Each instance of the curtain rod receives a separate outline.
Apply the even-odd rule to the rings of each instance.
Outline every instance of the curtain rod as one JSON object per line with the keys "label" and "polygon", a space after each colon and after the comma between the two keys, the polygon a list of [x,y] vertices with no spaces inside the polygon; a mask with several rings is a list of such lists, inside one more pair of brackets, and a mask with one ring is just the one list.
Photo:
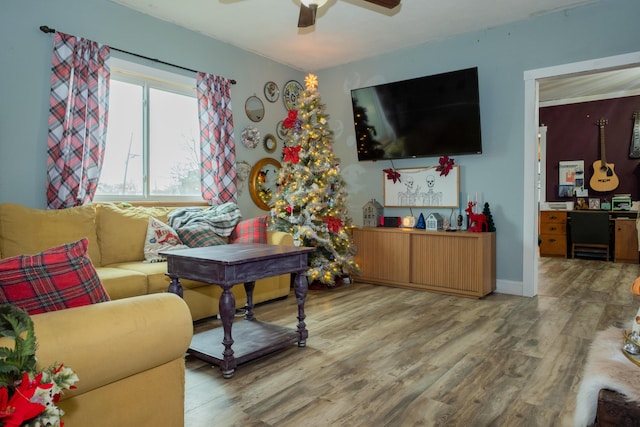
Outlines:
{"label": "curtain rod", "polygon": [[[110,46],[110,49],[123,53],[131,55],[148,60],[166,65],[194,73],[198,73],[199,71],[188,68],[160,60],[131,52],[116,48]],[[44,33],[56,33],[56,30],[45,25],[38,27]],[[236,84],[236,80],[230,79],[230,83],[234,85]]]}

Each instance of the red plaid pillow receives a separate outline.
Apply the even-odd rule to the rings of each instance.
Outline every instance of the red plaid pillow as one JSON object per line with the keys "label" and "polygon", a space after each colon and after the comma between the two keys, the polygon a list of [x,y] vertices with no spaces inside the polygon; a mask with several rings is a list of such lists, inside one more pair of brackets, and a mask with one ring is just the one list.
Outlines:
{"label": "red plaid pillow", "polygon": [[263,217],[258,217],[241,221],[237,224],[230,236],[229,241],[231,243],[267,243],[267,216],[261,216]]}
{"label": "red plaid pillow", "polygon": [[110,300],[98,277],[95,269],[90,259],[87,255],[88,239],[84,239],[50,249],[35,255],[22,255],[0,260],[0,303],[10,303],[23,309],[30,314],[34,314],[91,304]]}

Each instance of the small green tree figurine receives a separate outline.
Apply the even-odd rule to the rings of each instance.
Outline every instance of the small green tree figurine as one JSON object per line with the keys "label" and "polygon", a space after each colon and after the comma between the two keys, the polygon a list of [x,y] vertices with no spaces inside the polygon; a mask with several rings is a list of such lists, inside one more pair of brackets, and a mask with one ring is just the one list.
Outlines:
{"label": "small green tree figurine", "polygon": [[282,168],[278,172],[276,192],[273,196],[270,229],[282,231],[292,234],[296,245],[317,247],[316,251],[309,255],[309,269],[307,275],[309,282],[318,281],[330,287],[335,285],[336,277],[360,271],[354,259],[355,250],[349,231],[352,223],[347,214],[345,182],[340,174],[339,160],[334,154],[332,148],[332,134],[328,127],[328,117],[317,90],[317,77],[310,73],[305,79],[306,87],[296,102],[295,109],[289,111],[283,124],[287,131],[284,141]]}
{"label": "small green tree figurine", "polygon": [[487,219],[488,227],[488,231],[491,232],[495,232],[496,230],[495,226],[490,209],[489,204],[488,202],[485,202],[483,209],[483,213]]}

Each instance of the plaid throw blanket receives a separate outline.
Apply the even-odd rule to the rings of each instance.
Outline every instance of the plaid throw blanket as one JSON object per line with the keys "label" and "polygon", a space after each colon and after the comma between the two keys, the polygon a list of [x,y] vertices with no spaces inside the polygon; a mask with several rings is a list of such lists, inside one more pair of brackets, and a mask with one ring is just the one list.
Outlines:
{"label": "plaid throw blanket", "polygon": [[242,217],[238,206],[234,203],[231,202],[203,209],[196,207],[178,208],[168,214],[169,226],[176,230],[189,225],[197,224],[210,226],[217,235],[225,237],[230,235]]}

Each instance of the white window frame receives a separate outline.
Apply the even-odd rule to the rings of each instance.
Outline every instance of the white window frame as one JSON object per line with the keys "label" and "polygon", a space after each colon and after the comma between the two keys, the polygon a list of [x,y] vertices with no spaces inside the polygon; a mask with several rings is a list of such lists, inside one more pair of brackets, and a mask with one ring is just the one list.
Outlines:
{"label": "white window frame", "polygon": [[143,182],[143,196],[119,195],[96,195],[94,201],[113,202],[162,202],[178,203],[183,202],[205,202],[201,195],[195,196],[178,196],[174,195],[168,196],[151,195],[149,187],[149,156],[148,101],[148,88],[153,88],[188,96],[196,98],[196,76],[186,71],[182,74],[133,62],[123,58],[111,56],[110,61],[110,67],[111,79],[136,84],[141,84],[145,87],[143,97],[144,101],[143,126],[143,167],[144,171]]}

